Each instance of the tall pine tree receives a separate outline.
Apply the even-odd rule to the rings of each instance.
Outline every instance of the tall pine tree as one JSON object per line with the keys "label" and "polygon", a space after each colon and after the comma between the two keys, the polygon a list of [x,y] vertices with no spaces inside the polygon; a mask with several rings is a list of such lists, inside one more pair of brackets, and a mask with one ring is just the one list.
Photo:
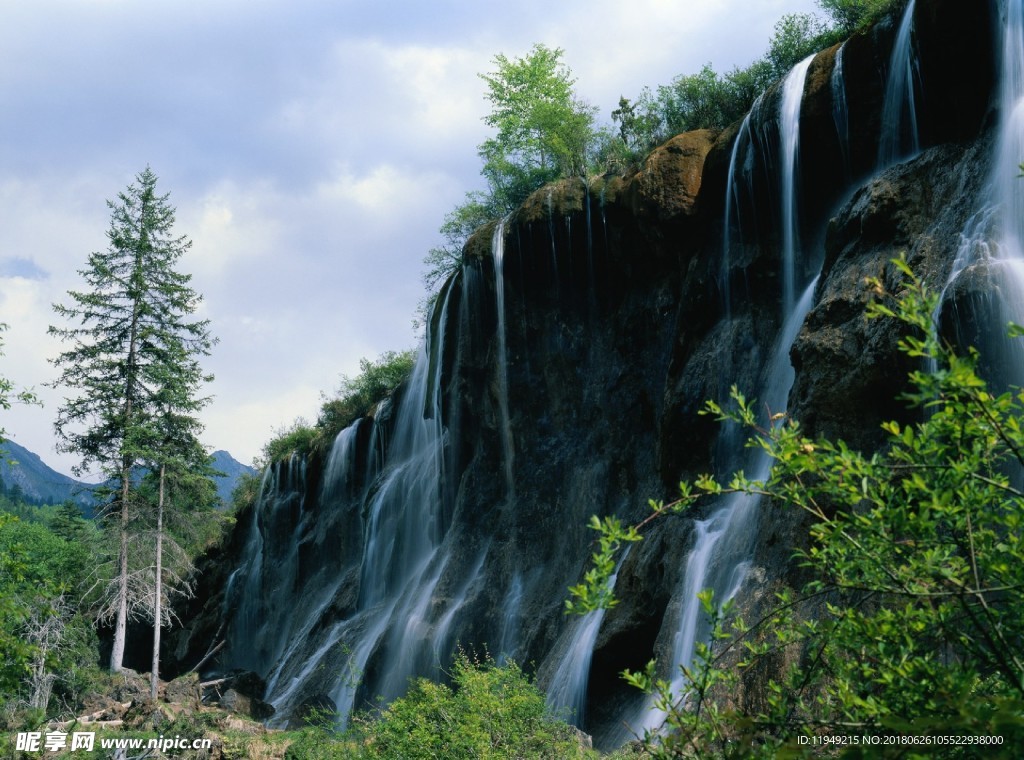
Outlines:
{"label": "tall pine tree", "polygon": [[[193,395],[204,376],[196,370],[198,357],[208,355],[213,343],[208,321],[192,318],[202,298],[189,284],[191,277],[174,268],[192,244],[186,236],[175,237],[172,232],[176,212],[166,196],[156,194],[157,176],[147,166],[115,201],[107,201],[111,212],[107,251],[90,253],[87,267],[79,272],[88,289],[69,292],[69,305],[54,304],[54,311],[74,326],[49,328],[49,332],[71,346],[53,361],[60,372],[54,384],[72,391],[60,407],[55,424],[59,449],[82,457],[76,472],[97,467],[112,484],[104,513],[107,527],[117,536],[117,569],[100,616],[114,622],[114,638],[110,671],[121,671],[128,619],[149,608],[148,574],[129,567],[134,523],[143,505],[131,478],[135,468],[156,465],[173,449],[160,438],[165,428],[158,420],[168,412],[190,416],[204,403]],[[193,441],[199,425],[192,420],[185,436]]]}
{"label": "tall pine tree", "polygon": [[[212,378],[204,375],[196,355],[189,355],[181,343],[169,345],[163,356],[162,366],[154,368],[154,376],[159,385],[149,423],[148,441],[144,457],[148,464],[148,480],[156,480],[154,561],[152,599],[153,640],[151,671],[151,697],[156,700],[159,678],[161,628],[169,619],[168,608],[165,604],[165,541],[168,537],[165,521],[166,508],[172,501],[172,490],[179,498],[179,502],[190,503],[196,506],[216,500],[216,492],[210,477],[214,472],[211,458],[197,439],[202,427],[196,415],[210,398],[198,396],[200,384]],[[170,546],[180,558],[185,552],[171,539]]]}

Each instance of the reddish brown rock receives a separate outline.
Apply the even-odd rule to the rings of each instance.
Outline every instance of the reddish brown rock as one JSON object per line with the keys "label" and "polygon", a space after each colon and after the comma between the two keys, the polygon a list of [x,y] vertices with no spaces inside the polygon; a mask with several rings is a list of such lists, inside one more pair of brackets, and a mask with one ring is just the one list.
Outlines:
{"label": "reddish brown rock", "polygon": [[705,160],[718,135],[718,130],[698,130],[677,135],[653,151],[640,171],[624,181],[622,191],[622,200],[637,217],[665,222],[695,216],[701,190]]}

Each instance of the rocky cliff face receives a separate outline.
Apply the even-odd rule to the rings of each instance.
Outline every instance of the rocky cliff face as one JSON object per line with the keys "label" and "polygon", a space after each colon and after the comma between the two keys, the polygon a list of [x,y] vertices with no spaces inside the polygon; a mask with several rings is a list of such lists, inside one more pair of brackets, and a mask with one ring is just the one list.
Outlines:
{"label": "rocky cliff face", "polygon": [[[812,433],[842,437],[860,447],[877,446],[881,420],[908,415],[892,398],[904,387],[908,365],[897,352],[893,325],[864,319],[864,276],[881,274],[895,286],[890,259],[903,250],[925,280],[940,288],[948,276],[963,229],[989,174],[998,104],[995,99],[998,4],[917,0],[914,22],[918,80],[914,96],[921,153],[882,170],[877,158],[898,19],[817,55],[800,78],[778,84],[761,99],[748,121],[721,132],[684,133],[654,151],[640,170],[627,176],[562,181],[537,192],[510,218],[478,232],[466,247],[464,269],[445,287],[413,379],[377,415],[342,433],[328,458],[280,464],[267,473],[260,503],[237,524],[237,567],[209,596],[205,620],[224,619],[228,643],[217,667],[260,671],[282,723],[307,700],[328,700],[344,712],[399,693],[410,675],[436,675],[457,644],[533,665],[554,704],[573,707],[584,728],[613,744],[622,718],[642,723],[643,706],[616,675],[658,656],[670,672],[695,572],[694,546],[705,547],[722,505],[707,504],[691,516],[666,519],[622,563],[615,583],[622,604],[599,619],[571,620],[561,613],[568,585],[579,581],[592,548],[586,521],[593,514],[641,519],[648,499],[671,498],[679,479],[744,463],[739,441],[696,412],[707,398],[723,399],[732,382],[755,395],[768,386],[774,357],[796,368],[787,407]],[[802,532],[793,517],[756,504],[745,522],[728,522],[745,536],[725,538],[702,567],[753,608],[773,584],[792,578],[789,557]],[[782,272],[795,235],[795,294],[806,291],[806,315],[786,313]],[[796,129],[799,143],[793,183],[784,183],[782,143]],[[795,126],[780,115],[792,87],[799,88]],[[202,645],[181,635],[174,644],[182,658]],[[799,331],[794,341],[779,337],[791,317]]]}

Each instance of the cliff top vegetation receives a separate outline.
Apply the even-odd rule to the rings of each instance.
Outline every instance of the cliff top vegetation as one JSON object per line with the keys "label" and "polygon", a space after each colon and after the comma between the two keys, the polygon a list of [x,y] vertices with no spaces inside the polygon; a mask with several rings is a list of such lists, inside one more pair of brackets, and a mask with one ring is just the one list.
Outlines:
{"label": "cliff top vegetation", "polygon": [[580,100],[575,94],[573,72],[563,60],[564,50],[538,44],[519,59],[500,54],[494,57],[495,70],[480,75],[487,85],[486,99],[493,109],[483,120],[497,132],[478,147],[486,190],[468,192],[462,202],[446,215],[439,230],[444,241],[426,253],[422,278],[427,292],[414,321],[421,325],[442,283],[461,266],[463,246],[471,233],[484,223],[512,212],[528,195],[550,181],[567,177],[625,171],[640,165],[653,148],[677,134],[695,129],[724,128],[745,116],[758,96],[802,59],[832,45],[890,13],[902,10],[908,0],[817,0],[827,18],[805,13],[787,14],[778,21],[766,52],[747,66],[720,73],[707,64],[697,73],[679,75],[668,84],[644,89],[632,99],[622,96],[611,114],[612,125],[596,123],[597,108]]}
{"label": "cliff top vegetation", "polygon": [[272,439],[263,446],[261,458],[255,463],[258,469],[295,454],[304,455],[316,449],[321,450],[329,446],[337,434],[361,417],[368,415],[374,407],[389,396],[410,375],[415,359],[415,351],[387,351],[374,360],[360,359],[360,373],[353,377],[342,375],[338,390],[330,397],[324,396],[317,422],[311,424],[300,417],[289,426],[278,430]]}

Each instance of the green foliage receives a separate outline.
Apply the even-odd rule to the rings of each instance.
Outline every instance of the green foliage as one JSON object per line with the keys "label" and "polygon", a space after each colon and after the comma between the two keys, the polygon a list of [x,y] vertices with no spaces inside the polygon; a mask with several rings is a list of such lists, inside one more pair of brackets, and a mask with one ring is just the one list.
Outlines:
{"label": "green foliage", "polygon": [[95,463],[117,481],[128,480],[130,468],[147,464],[146,455],[152,439],[153,414],[173,370],[180,369],[192,378],[195,357],[207,354],[212,343],[207,321],[187,321],[202,299],[188,284],[191,278],[173,268],[192,244],[185,236],[172,237],[175,212],[167,197],[156,195],[156,177],[148,166],[116,200],[108,202],[111,214],[108,251],[90,253],[87,268],[79,271],[89,290],[69,291],[70,305],[54,304],[54,311],[74,327],[49,327],[49,333],[71,346],[52,362],[61,371],[54,385],[80,392],[62,404],[55,425],[60,450],[79,454],[83,461],[76,471]]}
{"label": "green foliage", "polygon": [[478,154],[484,162],[481,171],[487,182],[487,192],[468,192],[465,201],[446,215],[440,230],[444,243],[429,250],[423,261],[427,268],[422,277],[429,294],[419,306],[415,324],[423,324],[440,287],[461,265],[463,247],[470,234],[483,224],[512,211],[531,193],[545,184],[561,177],[584,176],[592,165],[592,154],[602,138],[593,126],[596,109],[579,100],[574,91],[575,80],[569,68],[562,62],[563,50],[536,43],[526,56],[511,59],[501,53],[494,57],[495,71],[479,74],[487,85],[486,98],[492,108],[483,121],[498,132],[478,146]]}
{"label": "green foliage", "polygon": [[[698,73],[678,76],[670,84],[659,86],[654,93],[646,87],[633,102],[624,97],[620,98],[619,108],[612,112],[612,119],[620,125],[619,136],[621,142],[634,156],[641,155],[662,141],[682,132],[707,128],[721,129],[740,119],[749,111],[757,97],[803,58],[838,41],[840,32],[827,26],[812,14],[788,14],[777,22],[768,50],[763,56],[744,68],[737,67],[722,75],[707,64]],[[608,164],[615,164],[618,160],[610,144],[602,148],[601,160]]]}
{"label": "green foliage", "polygon": [[[343,375],[335,397],[323,401],[317,422],[313,425],[301,418],[296,419],[291,426],[275,431],[273,438],[264,445],[260,458],[254,463],[258,469],[296,454],[305,455],[315,450],[321,450],[330,445],[339,432],[372,411],[373,407],[391,395],[411,373],[415,360],[415,350],[398,352],[390,351],[381,354],[375,362],[364,358],[360,360],[360,373],[354,377]],[[238,495],[246,499],[255,499],[254,486],[258,491],[258,481],[245,483],[247,491]]]}
{"label": "green foliage", "polygon": [[[218,501],[215,485],[208,475],[210,471],[210,457],[204,457],[197,460],[193,469],[167,469],[164,486],[165,495],[164,526],[165,535],[173,544],[172,551],[176,552],[183,563],[178,568],[178,575],[188,575],[188,562],[221,538],[226,520],[222,512],[217,509]],[[137,486],[141,501],[148,508],[138,521],[139,530],[149,533],[156,532],[155,508],[159,500],[160,477],[158,469],[148,471]]]}
{"label": "green foliage", "polygon": [[841,32],[848,34],[869,25],[888,13],[903,10],[908,0],[818,0],[819,5],[833,21]]}
{"label": "green foliage", "polygon": [[[25,552],[16,544],[0,548],[0,695],[11,695],[17,691],[26,672],[32,651],[30,646],[21,638],[19,628],[28,614],[27,606],[18,593],[24,583],[26,564]],[[17,523],[16,519],[0,512],[0,539],[9,531],[12,524]]]}
{"label": "green foliage", "polygon": [[666,134],[674,134],[699,128],[722,128],[741,116],[749,109],[749,103],[738,102],[730,87],[729,79],[716,73],[707,63],[699,73],[675,78],[670,85],[658,87],[658,103]]}
{"label": "green foliage", "polygon": [[339,432],[360,417],[364,416],[376,405],[389,396],[412,372],[416,354],[413,350],[399,352],[389,351],[382,354],[374,362],[365,358],[360,360],[360,373],[354,377],[342,376],[336,397],[324,402],[316,426],[324,431],[324,435],[330,440]]}
{"label": "green foliage", "polygon": [[447,214],[439,230],[444,241],[441,245],[431,248],[423,259],[426,269],[420,276],[428,294],[420,304],[415,322],[417,327],[426,324],[430,310],[443,284],[461,267],[463,247],[472,233],[480,227],[501,214],[491,197],[479,191],[466,193],[465,201]]}
{"label": "green foliage", "polygon": [[624,545],[640,541],[642,537],[639,531],[641,526],[630,526],[625,529],[616,517],[606,517],[603,521],[595,515],[590,519],[590,527],[599,533],[599,549],[592,555],[593,565],[586,573],[583,582],[569,588],[570,598],[566,600],[565,607],[567,614],[581,614],[598,609],[610,609],[618,603],[607,580],[613,575],[616,557]]}
{"label": "green foliage", "polygon": [[[651,518],[685,509],[701,497],[737,491],[767,496],[778,509],[797,510],[811,517],[808,543],[797,555],[812,578],[799,595],[783,591],[771,613],[749,628],[741,619],[724,624],[728,610],[716,610],[709,596],[701,598],[716,634],[710,648],[699,649],[695,663],[685,664],[691,691],[683,703],[649,672],[628,675],[630,682],[659,694],[675,732],[656,745],[655,756],[672,756],[688,747],[704,747],[708,757],[798,751],[800,737],[846,735],[881,737],[1001,736],[1004,743],[985,756],[1010,756],[1024,741],[1024,659],[1019,653],[1024,634],[1024,533],[1024,495],[1018,487],[1024,467],[1024,390],[993,394],[977,372],[977,351],[958,352],[939,340],[931,318],[938,303],[900,259],[893,262],[907,280],[898,297],[887,293],[878,279],[869,281],[879,300],[868,309],[870,318],[896,320],[910,330],[898,345],[904,353],[936,369],[912,372],[906,400],[923,415],[916,424],[886,423],[887,447],[869,456],[852,450],[844,442],[806,438],[797,422],[780,413],[762,424],[754,404],[733,388],[731,410],[709,402],[706,413],[743,425],[754,433],[750,445],[761,448],[774,462],[769,478],[761,483],[738,474],[726,485],[706,476],[682,487],[681,499],[669,505],[655,504]],[[762,702],[724,712],[710,696],[735,691],[744,677],[762,674]],[[587,594],[574,592],[580,609],[597,600],[605,569],[586,580]],[[944,756],[969,756],[941,743],[928,750]],[[793,666],[772,668],[783,653]],[[595,527],[614,538],[615,532],[600,522]]]}
{"label": "green foliage", "polygon": [[345,760],[350,758],[354,760],[365,756],[360,753],[359,747],[335,735],[331,731],[318,727],[311,727],[297,732],[294,739],[285,752],[284,756],[285,760]]}
{"label": "green foliage", "polygon": [[797,63],[814,53],[838,42],[841,38],[838,32],[830,29],[817,17],[811,14],[798,13],[786,15],[775,24],[773,36],[764,59],[770,65],[772,73],[776,78],[782,77]]}
{"label": "green foliage", "polygon": [[[52,667],[58,677],[54,686],[54,701],[63,707],[79,705],[83,695],[90,693],[102,693],[107,688],[106,673],[98,667],[99,657],[99,639],[91,616],[84,612],[76,612],[68,619],[61,648],[54,656]],[[52,704],[49,712],[53,712]]]}
{"label": "green foliage", "polygon": [[25,522],[17,519],[7,521],[0,528],[0,552],[19,555],[21,559],[18,577],[25,588],[42,589],[48,585],[63,590],[79,590],[90,570],[90,559],[88,546],[66,540],[42,524]]}
{"label": "green foliage", "polygon": [[[0,672],[0,704],[27,704],[34,695],[38,698],[37,709],[45,709],[53,682],[57,684],[57,693],[63,695],[77,693],[82,674],[92,667],[99,654],[91,620],[75,612],[73,600],[79,598],[89,584],[92,567],[92,541],[88,527],[73,531],[74,539],[64,537],[39,522],[26,522],[0,512]],[[36,688],[44,682],[46,690]]]}
{"label": "green foliage", "polygon": [[611,113],[612,120],[619,124],[619,136],[623,144],[631,150],[641,150],[652,142],[658,128],[659,118],[651,111],[649,100],[649,90],[645,89],[636,103],[631,103],[625,96],[620,96],[618,108]]}
{"label": "green foliage", "polygon": [[544,695],[514,662],[498,666],[492,659],[477,660],[461,652],[451,668],[452,686],[423,679],[412,681],[408,694],[394,701],[379,714],[356,716],[352,728],[340,734],[333,730],[333,715],[313,714],[306,728],[297,733],[286,754],[287,760],[325,760],[329,758],[348,758],[364,760],[412,760],[440,758],[447,760],[491,760],[521,758],[561,760],[572,758],[594,758],[597,754],[583,749],[573,728],[550,714],[546,708]]}
{"label": "green foliage", "polygon": [[[50,327],[48,332],[70,346],[52,361],[60,373],[54,384],[72,391],[59,410],[55,424],[59,450],[75,453],[82,457],[76,472],[95,463],[112,482],[107,512],[118,517],[104,524],[118,535],[117,579],[107,587],[107,600],[98,613],[115,621],[111,669],[120,670],[128,621],[155,596],[147,593],[138,568],[133,568],[139,537],[135,520],[150,507],[133,486],[132,472],[144,467],[161,474],[170,469],[181,479],[190,471],[203,476],[205,453],[195,439],[201,427],[196,415],[209,399],[198,396],[199,385],[212,379],[201,370],[199,357],[208,355],[215,340],[210,334],[208,321],[191,319],[202,298],[189,284],[191,277],[174,268],[192,244],[186,236],[173,236],[175,212],[166,195],[157,195],[155,174],[147,167],[137,175],[136,182],[107,204],[111,211],[107,251],[90,253],[87,267],[79,272],[88,289],[69,292],[69,305],[54,304],[54,311],[73,327]],[[155,534],[158,557],[162,528],[158,514]],[[162,495],[154,506],[162,507]]]}
{"label": "green foliage", "polygon": [[229,511],[232,516],[237,515],[244,510],[253,506],[258,498],[262,477],[260,473],[245,472],[240,475],[232,492]]}
{"label": "green foliage", "polygon": [[575,82],[569,69],[562,61],[563,49],[536,44],[525,57],[512,59],[498,53],[493,60],[497,70],[480,75],[489,88],[486,96],[492,111],[483,119],[487,125],[496,129],[498,134],[479,145],[479,153],[484,162],[482,172],[488,182],[493,206],[505,212],[513,210],[530,192],[558,177],[583,175],[587,167],[587,157],[591,142],[595,109],[579,100],[573,90]]}
{"label": "green foliage", "polygon": [[303,455],[310,453],[322,440],[319,429],[309,424],[304,418],[297,418],[290,426],[275,430],[273,438],[264,444],[260,457],[256,462],[261,468],[268,465],[287,458],[294,454]]}
{"label": "green foliage", "polygon": [[518,666],[512,663],[499,666],[492,660],[477,661],[462,652],[452,666],[452,687],[422,679],[416,680],[406,696],[394,701],[377,719],[361,719],[357,731],[368,758],[436,758],[476,760],[491,758],[586,758],[571,726],[554,718],[547,712],[544,696]]}

